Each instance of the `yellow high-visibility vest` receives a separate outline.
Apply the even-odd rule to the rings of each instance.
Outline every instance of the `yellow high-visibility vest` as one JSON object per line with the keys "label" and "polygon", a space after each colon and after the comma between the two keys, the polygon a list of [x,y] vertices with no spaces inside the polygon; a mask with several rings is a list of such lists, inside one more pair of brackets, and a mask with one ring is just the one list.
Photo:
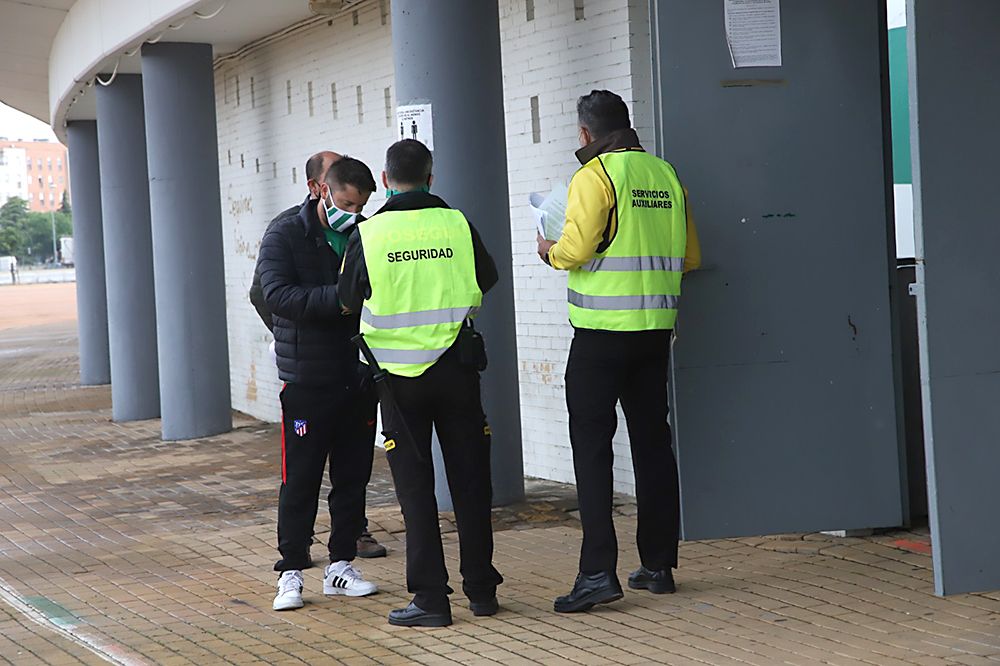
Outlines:
{"label": "yellow high-visibility vest", "polygon": [[577,328],[617,331],[672,329],[675,325],[683,271],[687,237],[684,191],[674,169],[669,163],[643,151],[624,150],[606,153],[597,157],[613,186],[616,200],[617,232],[607,248],[587,263],[569,272],[568,297],[570,321]]}
{"label": "yellow high-visibility vest", "polygon": [[409,377],[419,376],[434,364],[455,341],[464,320],[481,305],[482,293],[477,283],[471,231],[468,221],[460,211],[442,208],[429,208],[420,210],[383,212],[358,225],[372,293],[364,303],[360,328],[380,365],[391,374]]}

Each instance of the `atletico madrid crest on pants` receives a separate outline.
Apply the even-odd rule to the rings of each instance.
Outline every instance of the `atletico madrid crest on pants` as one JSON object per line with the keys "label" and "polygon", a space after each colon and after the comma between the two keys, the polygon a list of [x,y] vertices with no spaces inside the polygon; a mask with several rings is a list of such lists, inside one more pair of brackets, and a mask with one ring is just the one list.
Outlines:
{"label": "atletico madrid crest on pants", "polygon": [[303,437],[307,434],[308,430],[308,425],[306,420],[294,420],[294,431],[299,437]]}

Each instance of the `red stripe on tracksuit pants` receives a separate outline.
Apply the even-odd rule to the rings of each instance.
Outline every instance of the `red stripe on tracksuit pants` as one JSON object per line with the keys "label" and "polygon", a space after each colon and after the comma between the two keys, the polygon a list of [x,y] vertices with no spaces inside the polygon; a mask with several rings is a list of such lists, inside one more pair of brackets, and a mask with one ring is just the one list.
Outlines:
{"label": "red stripe on tracksuit pants", "polygon": [[[356,555],[356,541],[364,529],[365,491],[371,472],[375,433],[374,420],[376,407],[374,391],[352,391],[339,387],[315,387],[286,383],[280,395],[282,410],[282,482],[278,500],[278,547],[282,557],[274,567],[279,571],[308,568],[311,564],[309,549],[313,539],[318,500],[325,472],[328,467],[332,487],[337,489],[327,497],[332,528],[328,545],[331,561],[352,560]],[[296,429],[296,421],[302,422],[302,428]]]}

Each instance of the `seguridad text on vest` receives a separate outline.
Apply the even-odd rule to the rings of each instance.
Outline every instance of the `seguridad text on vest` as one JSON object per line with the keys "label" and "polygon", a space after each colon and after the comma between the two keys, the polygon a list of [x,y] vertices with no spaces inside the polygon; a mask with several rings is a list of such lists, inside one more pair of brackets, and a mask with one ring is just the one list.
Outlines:
{"label": "seguridad text on vest", "polygon": [[451,247],[447,247],[439,249],[435,248],[415,250],[411,251],[407,250],[391,252],[387,253],[388,262],[391,263],[429,259],[451,258],[455,255]]}

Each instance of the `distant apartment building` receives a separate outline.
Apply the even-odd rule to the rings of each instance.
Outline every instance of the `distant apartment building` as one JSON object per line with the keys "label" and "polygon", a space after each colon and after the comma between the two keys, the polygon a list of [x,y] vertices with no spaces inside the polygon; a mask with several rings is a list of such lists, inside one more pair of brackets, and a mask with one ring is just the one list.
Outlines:
{"label": "distant apartment building", "polygon": [[27,158],[25,149],[4,146],[0,151],[0,206],[7,202],[10,198],[17,197],[28,199],[29,193],[27,170],[26,164]]}
{"label": "distant apartment building", "polygon": [[59,209],[62,203],[64,193],[68,191],[69,179],[66,147],[59,143],[47,140],[15,141],[0,138],[0,205],[14,195],[28,200],[30,210],[42,212]]}

